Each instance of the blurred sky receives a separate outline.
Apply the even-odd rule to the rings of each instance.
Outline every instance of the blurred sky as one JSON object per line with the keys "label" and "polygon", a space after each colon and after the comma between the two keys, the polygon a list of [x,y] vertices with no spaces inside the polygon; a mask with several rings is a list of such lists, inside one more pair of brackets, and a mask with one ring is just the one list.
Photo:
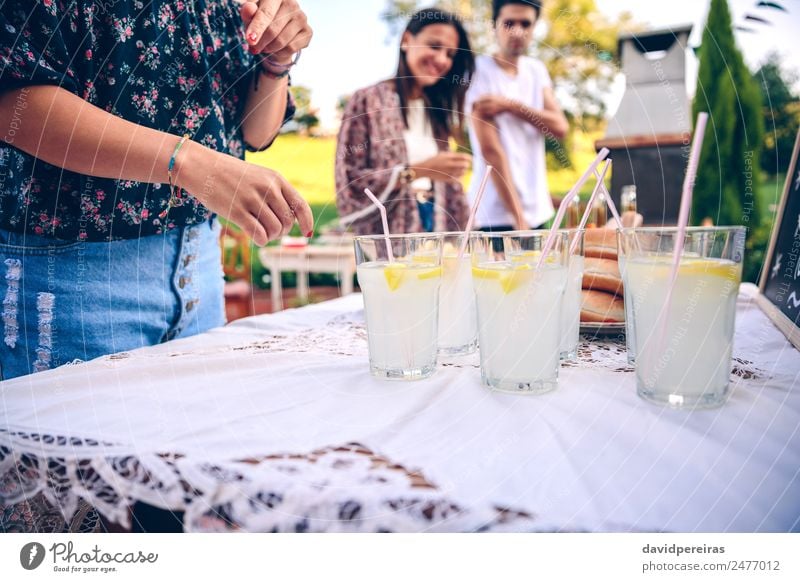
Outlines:
{"label": "blurred sky", "polygon": [[[397,65],[398,38],[390,38],[388,26],[379,18],[386,5],[385,0],[299,0],[314,30],[312,44],[304,53],[292,75],[294,84],[309,86],[312,90],[312,103],[319,108],[323,129],[336,130],[336,104],[338,97],[392,75]],[[736,32],[737,41],[753,71],[769,51],[776,50],[782,55],[784,65],[800,72],[800,0],[784,0],[788,13],[766,9],[754,10],[758,0],[729,0],[735,24],[755,29],[756,33]],[[654,2],[646,0],[596,0],[597,7],[611,19],[625,11],[632,13],[635,21],[656,29],[685,24],[695,24],[690,44],[699,45],[710,1],[686,0],[670,0],[666,2]],[[607,100],[609,115],[613,115],[624,90],[624,79],[619,79]],[[745,21],[744,17],[748,12],[772,21],[772,26]],[[696,68],[690,67],[690,74],[696,74]],[[796,91],[800,91],[799,81],[795,86]]]}

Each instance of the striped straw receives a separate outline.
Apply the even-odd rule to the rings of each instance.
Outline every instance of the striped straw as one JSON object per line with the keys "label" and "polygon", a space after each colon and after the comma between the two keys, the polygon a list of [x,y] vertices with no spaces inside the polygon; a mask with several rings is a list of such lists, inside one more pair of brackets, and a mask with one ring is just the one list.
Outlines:
{"label": "striped straw", "polygon": [[385,207],[371,191],[369,188],[365,188],[365,193],[379,210],[382,220],[386,246],[387,256],[390,263],[395,261],[389,238],[390,234],[387,215]]}
{"label": "striped straw", "polygon": [[487,165],[486,171],[484,175],[476,195],[475,201],[471,210],[465,230],[465,233],[459,250],[458,257],[459,260],[463,258],[469,241],[469,234],[473,227],[475,218],[491,173],[493,169],[492,165]]}

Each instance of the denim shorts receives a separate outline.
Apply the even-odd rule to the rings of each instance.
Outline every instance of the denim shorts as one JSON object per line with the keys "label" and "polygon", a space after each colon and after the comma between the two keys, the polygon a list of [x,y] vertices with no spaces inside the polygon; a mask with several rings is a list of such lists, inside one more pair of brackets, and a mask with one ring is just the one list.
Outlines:
{"label": "denim shorts", "polygon": [[165,234],[105,243],[65,241],[0,230],[0,297],[2,301],[2,339],[0,343],[0,381],[122,351],[126,351],[200,333],[225,324],[222,270],[218,222],[214,220],[203,224],[175,229]]}

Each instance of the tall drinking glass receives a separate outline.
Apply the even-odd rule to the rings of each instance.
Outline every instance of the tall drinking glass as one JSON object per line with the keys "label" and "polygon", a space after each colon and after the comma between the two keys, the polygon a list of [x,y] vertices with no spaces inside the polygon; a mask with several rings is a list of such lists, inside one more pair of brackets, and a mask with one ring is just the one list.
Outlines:
{"label": "tall drinking glass", "polygon": [[620,273],[623,283],[623,293],[625,316],[625,335],[627,358],[628,364],[632,366],[635,365],[636,355],[636,351],[635,330],[633,324],[633,314],[632,310],[633,300],[631,296],[629,284],[627,279],[626,264],[626,257],[620,250],[618,253],[618,262]]}
{"label": "tall drinking glass", "polygon": [[443,273],[439,304],[439,321],[438,344],[439,353],[449,355],[464,355],[472,353],[477,349],[477,314],[471,272],[471,259],[468,251],[459,260],[458,253],[463,240],[469,234],[461,232],[443,233],[443,254],[442,261]]}
{"label": "tall drinking glass", "polygon": [[560,359],[576,361],[579,341],[580,329],[581,292],[584,268],[584,243],[585,229],[564,230],[568,237],[568,248],[572,250],[569,256],[569,266],[567,283],[562,308],[562,336],[560,348]]}
{"label": "tall drinking glass", "polygon": [[636,374],[638,395],[650,401],[675,407],[715,407],[725,402],[729,389],[736,300],[741,278],[745,236],[745,227],[688,228],[670,303],[666,303],[669,288],[673,246],[677,232],[677,228],[650,228],[624,229],[619,232],[620,251],[625,258],[626,286],[629,292],[636,349]]}
{"label": "tall drinking glass", "polygon": [[416,380],[431,376],[436,369],[439,293],[442,277],[441,257],[443,240],[441,235],[399,235],[387,237],[394,255],[391,260],[387,250],[387,238],[382,235],[355,237],[358,280],[364,299],[370,367],[373,376],[402,380]]}
{"label": "tall drinking glass", "polygon": [[517,393],[543,393],[557,388],[561,337],[561,311],[568,272],[568,237],[565,232],[559,233],[541,268],[536,268],[549,231],[532,231],[524,234],[474,234],[471,239],[473,284],[475,288],[478,315],[481,371],[483,382],[493,389]]}

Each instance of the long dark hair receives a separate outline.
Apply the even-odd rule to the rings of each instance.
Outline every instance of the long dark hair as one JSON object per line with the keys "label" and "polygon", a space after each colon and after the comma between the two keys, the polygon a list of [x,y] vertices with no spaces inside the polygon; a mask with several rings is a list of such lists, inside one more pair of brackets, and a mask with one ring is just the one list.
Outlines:
{"label": "long dark hair", "polygon": [[[465,96],[475,70],[474,58],[470,45],[467,33],[458,17],[452,13],[435,8],[421,9],[412,15],[405,31],[415,36],[427,26],[435,24],[448,24],[455,28],[459,37],[459,44],[450,71],[435,84],[423,89],[423,98],[432,128],[436,136],[452,136],[461,141],[460,131],[463,129]],[[398,67],[395,79],[396,90],[399,96],[404,119],[407,126],[407,118],[406,114],[410,92],[414,82],[414,78],[407,64],[405,52],[401,49],[399,55]]]}

